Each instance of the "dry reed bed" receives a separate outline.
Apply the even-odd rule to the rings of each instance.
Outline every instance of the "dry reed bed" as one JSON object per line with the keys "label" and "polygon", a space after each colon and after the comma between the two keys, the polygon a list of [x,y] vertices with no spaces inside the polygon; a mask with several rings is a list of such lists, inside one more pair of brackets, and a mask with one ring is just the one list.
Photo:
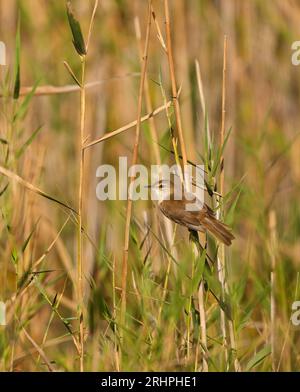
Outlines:
{"label": "dry reed bed", "polygon": [[[276,2],[272,5],[221,1],[219,6],[208,2],[148,2],[125,2],[122,6],[103,0],[100,5],[73,1],[89,54],[73,52],[65,8],[51,3],[44,8],[35,3],[34,8],[40,18],[32,18],[33,2],[21,3],[21,86],[31,85],[43,74],[43,81],[33,89],[19,87],[12,66],[13,55],[11,38],[4,32],[10,55],[10,79],[1,78],[1,161],[0,165],[1,243],[1,279],[8,279],[8,327],[0,330],[1,370],[178,370],[296,370],[299,364],[299,333],[290,323],[291,304],[299,295],[299,169],[299,141],[297,137],[299,82],[298,70],[291,67],[287,53],[291,38],[300,34],[297,19],[300,11],[295,2]],[[146,164],[178,160],[200,162],[202,156],[206,167],[211,203],[221,203],[221,213],[233,228],[237,238],[230,250],[218,249],[218,262],[211,275],[198,270],[204,259],[196,256],[185,232],[160,218],[150,204],[128,202],[126,213],[124,202],[95,203],[95,170],[100,163],[116,163],[115,157],[123,155]],[[17,12],[15,0],[0,14],[5,23],[16,24]],[[70,77],[62,62],[68,61],[68,68],[80,85],[70,85]],[[216,244],[208,240],[209,257],[216,258]],[[227,36],[227,50],[222,51],[224,32]],[[220,153],[219,147],[226,139],[226,149]],[[14,280],[17,272],[18,288],[15,294]],[[265,27],[262,15],[271,23]],[[233,127],[227,141],[227,129]],[[50,52],[41,50],[46,44]],[[32,58],[38,66],[31,67]]]}

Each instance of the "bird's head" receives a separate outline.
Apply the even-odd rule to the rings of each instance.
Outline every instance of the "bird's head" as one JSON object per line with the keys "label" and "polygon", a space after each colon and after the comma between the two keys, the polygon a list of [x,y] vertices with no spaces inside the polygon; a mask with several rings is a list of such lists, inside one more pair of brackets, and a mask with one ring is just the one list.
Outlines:
{"label": "bird's head", "polygon": [[164,200],[169,200],[176,190],[180,191],[180,190],[182,186],[180,181],[180,179],[178,185],[177,182],[179,181],[172,182],[174,181],[165,179],[161,179],[146,187],[150,188],[154,195],[156,200],[160,202]]}

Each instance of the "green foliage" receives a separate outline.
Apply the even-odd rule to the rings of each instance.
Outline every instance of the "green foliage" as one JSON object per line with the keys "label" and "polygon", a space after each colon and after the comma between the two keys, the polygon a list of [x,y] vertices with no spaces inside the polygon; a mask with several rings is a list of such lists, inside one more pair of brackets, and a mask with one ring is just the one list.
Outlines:
{"label": "green foliage", "polygon": [[21,104],[19,106],[14,116],[13,121],[13,122],[22,121],[26,115],[31,101],[33,97],[37,87],[38,87],[39,81],[36,81],[34,85],[31,90],[25,97]]}
{"label": "green foliage", "polygon": [[15,60],[14,79],[14,84],[13,97],[16,101],[19,97],[20,89],[20,49],[21,45],[20,38],[20,17],[19,15],[18,21],[16,37]]}
{"label": "green foliage", "polygon": [[80,24],[76,18],[72,9],[72,6],[70,1],[68,1],[67,4],[67,15],[73,38],[73,43],[76,50],[79,55],[82,56],[86,55],[86,48],[83,36],[81,29]]}
{"label": "green foliage", "polygon": [[256,367],[257,366],[266,358],[271,354],[271,347],[268,345],[267,345],[259,351],[258,352],[248,363],[245,370],[248,371],[249,371]]}

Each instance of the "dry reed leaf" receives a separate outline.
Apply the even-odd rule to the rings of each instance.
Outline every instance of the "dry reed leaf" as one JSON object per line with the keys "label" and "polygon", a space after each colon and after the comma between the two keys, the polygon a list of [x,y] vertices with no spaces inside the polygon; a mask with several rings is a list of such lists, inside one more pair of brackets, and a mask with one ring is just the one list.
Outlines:
{"label": "dry reed leaf", "polygon": [[0,166],[0,173],[5,176],[15,181],[27,189],[60,205],[77,214],[76,210],[72,208],[72,207],[41,190],[35,186],[26,181],[16,174],[9,170],[4,168],[5,167]]}

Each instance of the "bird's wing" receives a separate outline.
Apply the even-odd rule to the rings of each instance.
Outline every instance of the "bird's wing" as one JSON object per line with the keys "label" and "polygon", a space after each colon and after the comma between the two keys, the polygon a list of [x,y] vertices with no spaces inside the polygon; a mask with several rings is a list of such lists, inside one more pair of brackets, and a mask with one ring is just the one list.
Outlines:
{"label": "bird's wing", "polygon": [[170,200],[165,200],[160,203],[159,207],[164,214],[166,216],[170,219],[179,224],[184,225],[188,227],[192,226],[196,227],[201,225],[201,222],[208,213],[207,206],[204,204],[202,209],[198,211],[190,211],[185,208],[188,203],[192,203],[195,201],[181,200]]}

